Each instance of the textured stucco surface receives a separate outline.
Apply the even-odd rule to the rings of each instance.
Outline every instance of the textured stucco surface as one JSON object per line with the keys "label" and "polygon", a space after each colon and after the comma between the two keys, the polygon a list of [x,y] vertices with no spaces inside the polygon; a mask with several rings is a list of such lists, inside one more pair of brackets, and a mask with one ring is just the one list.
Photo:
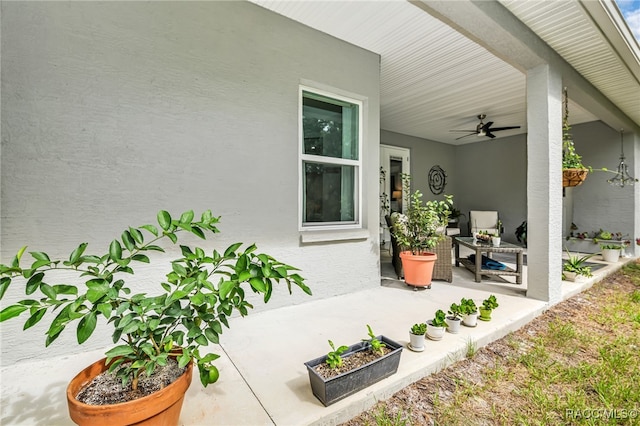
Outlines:
{"label": "textured stucco surface", "polygon": [[[219,236],[200,245],[222,249],[235,241],[255,242],[260,249],[302,269],[317,299],[379,285],[378,235],[379,57],[245,2],[2,2],[2,145],[1,170],[2,220],[0,258],[6,264],[21,246],[65,257],[82,241],[90,242],[88,253],[106,253],[109,242],[129,226],[154,222],[157,210],[165,209],[177,215],[186,210],[211,210],[222,217]],[[363,239],[302,245],[298,225],[298,88],[303,81],[353,94],[364,100],[365,121],[363,155]],[[22,334],[22,320],[2,324],[2,366],[32,357],[41,358],[76,352],[75,330],[68,330],[45,354],[43,326]],[[136,290],[151,291],[168,270],[166,264],[136,273]],[[290,296],[280,289],[267,307],[302,303],[311,299],[300,292]],[[111,338],[100,331],[83,350],[108,346]],[[4,303],[21,297],[8,295]],[[264,308],[258,299],[256,309]]]}

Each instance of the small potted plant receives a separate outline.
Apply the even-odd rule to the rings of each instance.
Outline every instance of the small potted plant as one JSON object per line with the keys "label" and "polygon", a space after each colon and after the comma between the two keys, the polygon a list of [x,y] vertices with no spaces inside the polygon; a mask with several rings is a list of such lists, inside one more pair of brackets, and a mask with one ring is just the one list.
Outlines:
{"label": "small potted plant", "polygon": [[425,336],[427,325],[424,323],[416,323],[411,327],[410,332],[410,338],[409,349],[416,352],[421,352],[424,350]]}
{"label": "small potted plant", "polygon": [[463,316],[462,320],[462,324],[468,327],[475,327],[477,324],[478,311],[477,307],[475,303],[472,299],[468,299],[462,298],[460,304]]}
{"label": "small potted plant", "polygon": [[613,263],[618,262],[621,252],[624,247],[618,244],[601,244],[600,247],[602,256],[604,261]]}
{"label": "small potted plant", "polygon": [[491,237],[492,245],[495,247],[499,247],[501,242],[501,238],[499,233],[495,232]]}
{"label": "small potted plant", "polygon": [[446,318],[447,327],[447,331],[453,334],[457,334],[459,331],[461,322],[462,314],[462,310],[460,305],[456,303],[452,303],[448,311],[448,315]]}
{"label": "small potted plant", "polygon": [[[266,254],[257,254],[255,244],[242,249],[242,243],[235,243],[222,252],[215,250],[207,253],[200,247],[181,245],[181,256],[168,263],[170,270],[157,295],[141,293],[130,285],[134,271],[142,264],[151,264],[154,253],[165,251],[161,244],[175,245],[182,234],[192,234],[202,239],[208,234],[218,233],[218,219],[208,210],[195,220],[193,211],[184,212],[177,220],[164,210],[157,214],[158,226],[146,225],[136,228],[130,227],[110,243],[108,252],[100,255],[86,254],[87,243],[82,243],[65,259],[51,259],[47,253],[39,251],[29,252],[34,261],[28,266],[21,266],[26,247],[20,250],[9,265],[0,264],[0,299],[19,284],[29,298],[5,307],[0,313],[0,322],[26,314],[25,330],[43,319],[48,311],[56,313],[46,334],[46,346],[56,340],[67,326],[77,324],[77,337],[79,345],[85,343],[93,333],[100,319],[113,328],[113,340],[117,345],[106,353],[106,357],[83,370],[68,384],[67,395],[70,416],[77,424],[137,424],[149,421],[168,425],[177,424],[184,395],[191,382],[192,365],[197,365],[201,383],[206,386],[218,380],[218,371],[213,363],[219,356],[215,354],[201,354],[200,349],[211,343],[217,344],[223,327],[229,327],[228,318],[235,309],[244,317],[253,306],[246,301],[243,286],[263,295],[265,303],[269,301],[274,284],[283,280],[291,291],[292,284],[311,294],[296,268],[287,265]],[[122,385],[122,393],[131,394],[143,377],[153,378],[153,373],[168,365],[178,367],[178,379],[169,385],[160,386],[161,390],[129,402],[104,405],[89,405],[78,400],[77,393],[96,376],[105,371],[114,374]]]}
{"label": "small potted plant", "polygon": [[578,276],[592,277],[591,267],[585,264],[587,260],[594,256],[596,254],[591,254],[583,256],[573,255],[567,250],[568,259],[563,262],[563,279],[570,281],[575,281]]}
{"label": "small potted plant", "polygon": [[430,288],[434,265],[437,258],[435,253],[430,252],[444,236],[444,232],[453,203],[452,196],[445,195],[445,200],[422,202],[422,193],[418,190],[410,194],[410,175],[402,173],[403,191],[407,208],[406,214],[394,213],[393,227],[392,232],[402,250],[400,254],[406,283],[413,286],[421,286]]}
{"label": "small potted plant", "polygon": [[441,340],[444,335],[446,326],[447,325],[444,311],[440,310],[437,310],[433,319],[427,321],[427,330],[426,335],[429,339],[434,340]]}
{"label": "small potted plant", "polygon": [[495,295],[490,295],[487,299],[483,300],[482,306],[479,308],[480,314],[478,319],[485,321],[490,321],[491,317],[492,311],[499,306],[496,299]]}

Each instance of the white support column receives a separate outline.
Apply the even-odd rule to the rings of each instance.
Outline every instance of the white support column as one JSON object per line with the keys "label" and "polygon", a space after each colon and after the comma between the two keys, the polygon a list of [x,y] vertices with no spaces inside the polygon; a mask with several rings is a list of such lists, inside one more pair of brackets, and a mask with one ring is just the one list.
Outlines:
{"label": "white support column", "polygon": [[555,303],[561,300],[562,219],[562,179],[561,175],[562,143],[562,77],[557,70],[546,64],[527,70],[527,124],[528,128],[527,145],[528,162],[527,171],[528,221],[527,232],[527,267],[528,297]]}

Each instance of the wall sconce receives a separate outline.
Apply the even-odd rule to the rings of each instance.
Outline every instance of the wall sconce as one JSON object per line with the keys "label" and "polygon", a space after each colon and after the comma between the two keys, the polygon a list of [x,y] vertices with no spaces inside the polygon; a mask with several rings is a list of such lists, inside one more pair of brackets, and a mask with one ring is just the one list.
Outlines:
{"label": "wall sconce", "polygon": [[624,160],[625,160],[625,157],[623,149],[623,134],[624,130],[622,128],[620,132],[621,138],[621,152],[620,161],[617,167],[617,172],[615,176],[607,180],[608,183],[614,186],[622,187],[627,186],[632,186],[638,180],[629,175],[628,171],[628,167]]}
{"label": "wall sconce", "polygon": [[397,200],[401,198],[402,196],[402,191],[398,190],[394,190],[393,192],[392,190],[392,200]]}

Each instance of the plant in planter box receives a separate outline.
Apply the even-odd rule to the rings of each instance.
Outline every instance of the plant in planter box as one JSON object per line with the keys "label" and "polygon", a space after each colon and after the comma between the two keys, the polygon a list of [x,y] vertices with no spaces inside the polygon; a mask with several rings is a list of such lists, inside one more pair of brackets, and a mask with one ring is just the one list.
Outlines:
{"label": "plant in planter box", "polygon": [[410,332],[410,340],[409,349],[414,350],[412,351],[420,352],[424,350],[425,335],[427,328],[426,323],[416,323],[411,327]]}
{"label": "plant in planter box", "polygon": [[575,281],[577,276],[581,276],[592,277],[591,267],[585,264],[587,260],[594,256],[596,254],[591,254],[583,256],[573,255],[567,250],[568,259],[563,263],[563,277],[570,281]]}
{"label": "plant in planter box", "polygon": [[[98,374],[106,370],[120,378],[124,388],[135,390],[140,379],[169,364],[177,363],[179,369],[187,368],[188,375],[181,376],[183,393],[189,386],[192,361],[197,365],[201,383],[206,386],[217,381],[218,371],[213,363],[219,356],[215,354],[201,354],[200,349],[211,343],[218,343],[224,326],[229,328],[228,319],[234,309],[244,316],[252,306],[245,298],[245,284],[254,292],[263,294],[265,304],[270,299],[274,282],[284,281],[290,290],[292,285],[312,294],[295,268],[283,263],[266,254],[257,254],[255,244],[241,250],[242,243],[231,244],[224,252],[213,251],[208,253],[200,247],[180,245],[181,255],[170,263],[170,270],[157,295],[141,293],[127,285],[138,265],[151,262],[153,252],[164,252],[161,241],[177,245],[180,234],[192,234],[204,240],[209,233],[218,233],[217,224],[219,220],[207,209],[198,221],[191,210],[174,219],[167,211],[160,211],[157,216],[158,225],[144,225],[137,228],[130,227],[110,243],[108,252],[100,255],[86,254],[87,243],[82,243],[72,252],[67,260],[50,258],[48,254],[38,251],[30,252],[34,262],[23,268],[20,263],[27,247],[20,250],[9,265],[0,265],[0,299],[4,296],[13,282],[19,280],[28,298],[8,306],[0,312],[0,321],[5,321],[23,314],[28,315],[24,328],[30,328],[43,319],[47,311],[57,312],[46,333],[46,346],[57,339],[67,326],[77,322],[77,340],[80,345],[89,339],[101,318],[113,327],[112,341],[118,345],[107,352],[105,359],[87,368],[73,380],[66,391],[72,420],[80,424],[98,424],[97,416],[104,417],[106,406],[90,406],[77,402],[75,393],[91,380],[88,372]],[[130,412],[138,415],[140,411],[129,407],[133,402],[146,405],[161,392],[170,389],[171,384],[161,391],[127,404],[126,411],[114,404],[109,409],[116,417],[100,421],[113,424],[128,424],[143,422],[146,418],[124,418]],[[166,424],[177,424],[183,395],[179,395],[177,410]],[[83,283],[79,285],[67,284],[71,274]]]}
{"label": "plant in planter box", "polygon": [[313,394],[326,406],[330,405],[395,373],[399,364],[402,346],[384,336],[375,336],[369,325],[367,325],[369,338],[350,346],[342,352],[342,346],[336,350],[332,345],[333,352],[340,351],[338,355],[344,362],[340,367],[330,368],[328,364],[328,357],[332,352],[326,355],[304,363],[307,369]]}
{"label": "plant in planter box", "polygon": [[491,315],[492,311],[499,306],[496,299],[495,295],[490,295],[487,299],[483,300],[482,306],[479,308],[480,314],[479,319],[485,321],[491,321]]}
{"label": "plant in planter box", "polygon": [[444,335],[446,326],[447,325],[444,311],[440,310],[436,310],[435,314],[433,319],[427,321],[427,337],[432,340],[441,340]]}
{"label": "plant in planter box", "polygon": [[434,201],[422,202],[422,193],[418,190],[411,193],[410,181],[411,177],[407,174],[402,174],[403,188],[407,210],[406,215],[395,213],[394,224],[392,232],[402,250],[400,254],[405,276],[405,282],[410,285],[430,287],[434,264],[437,256],[427,250],[434,248],[444,236],[443,229],[445,229],[448,222],[448,218],[453,205],[452,196],[446,195],[444,201]]}
{"label": "plant in planter box", "polygon": [[469,327],[475,327],[477,324],[478,310],[475,302],[471,299],[462,298],[460,304],[462,312],[463,317],[462,324]]}
{"label": "plant in planter box", "polygon": [[459,332],[461,322],[462,314],[462,309],[460,305],[456,303],[452,303],[448,311],[449,316],[446,317],[447,329],[450,333],[455,334]]}

